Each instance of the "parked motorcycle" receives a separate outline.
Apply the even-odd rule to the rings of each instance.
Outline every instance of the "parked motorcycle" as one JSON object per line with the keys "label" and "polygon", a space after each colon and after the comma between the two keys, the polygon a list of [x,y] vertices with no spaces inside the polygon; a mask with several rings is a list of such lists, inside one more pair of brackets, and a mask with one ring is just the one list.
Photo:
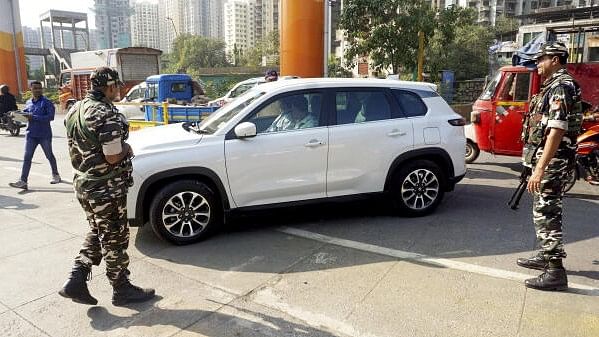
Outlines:
{"label": "parked motorcycle", "polygon": [[568,192],[574,185],[578,179],[583,179],[592,185],[599,185],[599,123],[583,128],[583,132],[577,139],[577,148],[575,160],[576,166],[568,175],[568,181],[565,188],[565,192]]}
{"label": "parked motorcycle", "polygon": [[15,118],[21,111],[10,111],[0,116],[0,130],[5,130],[9,132],[11,136],[18,136],[20,133],[20,129],[26,126],[25,123]]}

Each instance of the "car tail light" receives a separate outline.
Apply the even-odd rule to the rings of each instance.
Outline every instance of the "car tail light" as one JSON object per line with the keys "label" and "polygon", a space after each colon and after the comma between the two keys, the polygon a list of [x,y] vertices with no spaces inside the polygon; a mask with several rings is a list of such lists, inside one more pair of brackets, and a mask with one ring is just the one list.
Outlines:
{"label": "car tail light", "polygon": [[459,119],[454,119],[448,120],[448,123],[454,126],[462,126],[466,125],[466,119],[462,118],[457,118]]}

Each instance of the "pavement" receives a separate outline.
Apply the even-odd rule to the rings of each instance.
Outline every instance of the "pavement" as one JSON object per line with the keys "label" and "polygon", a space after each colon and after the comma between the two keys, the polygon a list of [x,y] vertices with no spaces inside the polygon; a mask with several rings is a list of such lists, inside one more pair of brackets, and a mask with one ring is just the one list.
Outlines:
{"label": "pavement", "polygon": [[95,268],[89,291],[100,301],[97,306],[79,305],[57,295],[68,274],[87,229],[85,218],[72,191],[71,173],[61,115],[54,123],[54,151],[65,183],[50,185],[50,168],[40,148],[36,153],[27,192],[7,187],[19,177],[25,137],[12,137],[0,132],[0,324],[0,336],[211,336],[372,336],[387,337],[446,336],[598,337],[599,329],[599,188],[579,181],[565,200],[565,235],[570,289],[565,292],[543,292],[525,288],[522,281],[539,273],[515,266],[515,258],[533,254],[534,232],[530,218],[531,197],[525,195],[519,212],[510,211],[505,205],[517,183],[518,159],[484,154],[470,167],[466,178],[445,199],[435,214],[420,218],[397,217],[377,201],[342,203],[279,210],[238,217],[211,239],[189,246],[175,246],[158,239],[149,227],[132,228],[130,247],[132,283],[157,289],[156,300],[123,308],[110,305],[111,291],[102,266]]}

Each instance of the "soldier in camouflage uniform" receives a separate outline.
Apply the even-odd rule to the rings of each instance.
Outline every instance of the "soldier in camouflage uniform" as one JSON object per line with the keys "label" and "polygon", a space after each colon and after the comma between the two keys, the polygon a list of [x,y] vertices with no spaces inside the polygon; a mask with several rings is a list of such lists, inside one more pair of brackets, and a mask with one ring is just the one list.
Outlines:
{"label": "soldier in camouflage uniform", "polygon": [[70,277],[58,293],[79,303],[95,305],[97,301],[89,292],[86,281],[90,278],[92,265],[99,265],[103,257],[106,264],[106,274],[113,288],[112,304],[119,305],[147,300],[154,297],[154,290],[136,287],[129,282],[128,275],[129,258],[126,251],[129,241],[129,233],[126,210],[126,197],[128,189],[132,183],[131,173],[132,167],[131,159],[133,155],[131,148],[125,141],[128,135],[128,123],[111,102],[118,96],[119,88],[122,84],[116,71],[104,66],[95,70],[91,77],[92,89],[82,101],[76,103],[65,118],[71,162],[75,173],[73,183],[77,198],[85,212],[90,228],[74,264]]}
{"label": "soldier in camouflage uniform", "polygon": [[572,169],[576,150],[576,140],[581,131],[582,113],[581,89],[563,66],[567,63],[568,53],[566,46],[559,42],[547,42],[536,56],[538,74],[544,78],[540,92],[531,99],[529,111],[524,121],[523,130],[523,139],[524,143],[523,158],[524,165],[532,169],[527,188],[533,195],[533,220],[540,249],[537,255],[529,258],[518,258],[517,265],[527,268],[545,270],[540,276],[525,281],[526,287],[544,290],[567,290],[567,276],[561,260],[567,256],[564,250],[562,235],[562,202],[567,173]]}

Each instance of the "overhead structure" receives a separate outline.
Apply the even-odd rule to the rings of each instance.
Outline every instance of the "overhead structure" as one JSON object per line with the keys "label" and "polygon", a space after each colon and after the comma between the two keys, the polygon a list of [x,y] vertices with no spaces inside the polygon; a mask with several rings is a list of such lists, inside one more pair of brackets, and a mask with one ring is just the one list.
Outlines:
{"label": "overhead structure", "polygon": [[280,15],[280,46],[281,50],[280,59],[281,75],[294,75],[302,77],[322,77],[324,74],[324,64],[323,60],[324,50],[324,27],[325,13],[324,0],[281,0]]}
{"label": "overhead structure", "polygon": [[27,78],[25,60],[23,36],[20,19],[19,3],[18,0],[0,0],[0,8],[3,8],[0,12],[0,84],[6,84],[10,87],[13,94],[18,94],[27,90]]}

